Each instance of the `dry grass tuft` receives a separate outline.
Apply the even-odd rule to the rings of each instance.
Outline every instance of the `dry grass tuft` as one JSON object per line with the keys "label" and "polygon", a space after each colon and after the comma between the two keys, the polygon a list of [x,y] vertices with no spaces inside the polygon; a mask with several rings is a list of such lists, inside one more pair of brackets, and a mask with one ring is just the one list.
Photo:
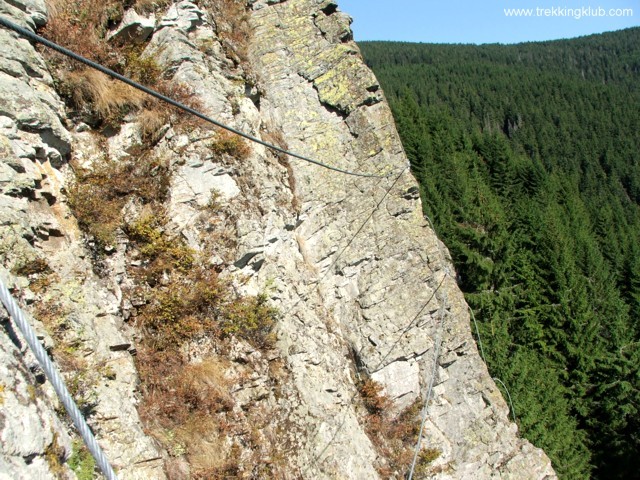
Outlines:
{"label": "dry grass tuft", "polygon": [[138,362],[141,368],[140,374],[145,381],[145,400],[140,410],[141,414],[147,423],[164,429],[177,430],[182,429],[183,438],[193,431],[198,421],[217,413],[228,412],[233,408],[233,401],[228,391],[230,384],[224,373],[228,366],[222,359],[211,357],[199,364],[188,364],[177,352],[169,350],[160,355],[144,347],[139,354]]}
{"label": "dry grass tuft", "polygon": [[121,82],[111,79],[100,72],[88,68],[83,70],[64,72],[60,74],[59,85],[59,91],[84,121],[94,126],[104,123],[118,125],[127,113],[140,109],[147,100],[147,95]]}
{"label": "dry grass tuft", "polygon": [[[419,399],[400,413],[394,413],[392,401],[383,392],[383,386],[371,379],[366,379],[359,386],[360,395],[368,414],[365,418],[365,429],[376,449],[385,462],[377,465],[378,473],[384,478],[397,478],[407,469],[411,462],[419,430],[419,414],[421,405]],[[425,448],[420,454],[417,466],[419,471],[426,472],[429,465],[441,453]]]}
{"label": "dry grass tuft", "polygon": [[222,431],[218,421],[194,419],[183,427],[177,430],[177,436],[186,448],[188,461],[192,471],[193,480],[199,479],[236,478],[239,472],[239,450],[236,444],[229,445],[226,432]]}
{"label": "dry grass tuft", "polygon": [[[158,132],[163,132],[162,127],[169,124],[178,132],[190,132],[196,129],[211,130],[212,125],[191,114],[157,99],[144,94],[145,98],[144,106],[139,112],[136,119],[138,123],[144,146],[150,147],[156,144],[161,138]],[[158,78],[156,82],[143,83],[169,98],[194,110],[202,112],[203,106],[192,87],[184,83],[165,80]]]}
{"label": "dry grass tuft", "polygon": [[[240,450],[229,438],[231,426],[227,420],[234,405],[230,390],[232,382],[225,374],[230,368],[229,362],[217,356],[208,357],[200,364],[188,364],[175,348],[160,352],[144,347],[139,354],[137,360],[143,385],[144,398],[139,410],[141,417],[152,435],[158,439],[175,459],[183,458],[188,462],[191,479],[202,479],[235,478],[239,472]],[[184,478],[179,474],[172,474],[169,464],[169,478]],[[179,464],[176,460],[170,463]]]}
{"label": "dry grass tuft", "polygon": [[144,144],[152,146],[156,144],[161,138],[160,132],[163,132],[162,128],[169,122],[169,112],[164,109],[156,107],[157,108],[144,109],[138,114],[137,119],[141,137]]}
{"label": "dry grass tuft", "polygon": [[204,6],[209,7],[213,15],[216,19],[217,33],[221,41],[226,54],[231,59],[238,65],[248,68],[248,46],[253,34],[249,21],[249,14],[247,8],[247,2],[244,0],[204,0]]}

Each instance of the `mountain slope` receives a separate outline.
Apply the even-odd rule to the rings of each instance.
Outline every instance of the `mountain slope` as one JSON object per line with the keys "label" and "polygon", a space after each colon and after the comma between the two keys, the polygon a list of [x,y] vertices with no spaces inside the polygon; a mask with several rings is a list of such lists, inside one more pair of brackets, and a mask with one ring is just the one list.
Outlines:
{"label": "mountain slope", "polygon": [[425,209],[452,253],[466,299],[476,313],[489,369],[509,387],[522,433],[549,454],[559,475],[571,478],[601,478],[632,478],[638,471],[638,410],[640,403],[639,353],[640,317],[639,291],[640,199],[640,28],[572,40],[504,46],[429,45],[366,41],[360,45],[366,60],[379,78],[392,107],[401,137],[421,189]]}
{"label": "mountain slope", "polygon": [[[3,28],[0,58],[0,274],[30,316],[117,473],[123,479],[297,478],[317,479],[404,478],[418,438],[419,413],[429,392],[429,414],[416,471],[421,478],[556,478],[545,452],[519,437],[504,401],[478,353],[469,326],[468,307],[454,279],[448,253],[423,217],[418,191],[379,85],[360,57],[345,16],[331,0],[57,1],[0,0],[1,15],[183,102],[234,128],[332,165],[374,177],[348,176],[285,156],[185,115],[57,54],[39,47]],[[9,319],[1,309],[4,330],[0,335],[0,473],[13,478],[92,478],[96,469]]]}

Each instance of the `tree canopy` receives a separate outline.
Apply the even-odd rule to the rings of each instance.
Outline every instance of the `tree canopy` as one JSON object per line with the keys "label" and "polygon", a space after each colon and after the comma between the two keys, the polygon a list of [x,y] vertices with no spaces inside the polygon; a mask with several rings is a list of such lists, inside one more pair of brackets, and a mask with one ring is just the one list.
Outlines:
{"label": "tree canopy", "polygon": [[451,252],[466,299],[475,312],[490,371],[509,387],[522,435],[547,452],[561,478],[637,479],[640,468],[640,167],[640,27],[570,40],[512,45],[440,45],[366,41],[359,44],[366,61],[375,72],[389,100],[406,151],[420,185],[424,209]]}

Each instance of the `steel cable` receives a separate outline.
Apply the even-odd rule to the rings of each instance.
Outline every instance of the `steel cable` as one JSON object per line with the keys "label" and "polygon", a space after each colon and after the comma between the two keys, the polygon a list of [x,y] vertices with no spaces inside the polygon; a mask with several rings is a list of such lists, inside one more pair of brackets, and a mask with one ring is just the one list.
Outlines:
{"label": "steel cable", "polygon": [[333,171],[352,176],[371,178],[389,178],[393,173],[383,175],[355,172],[339,168],[284,149],[269,143],[229,126],[209,117],[190,107],[172,99],[158,92],[82,56],[28,30],[0,16],[0,25],[13,31],[23,36],[84,64],[126,84],[171,105],[195,116],[205,121],[267,148]]}
{"label": "steel cable", "polygon": [[70,394],[60,374],[52,363],[44,348],[38,340],[35,332],[27,320],[26,316],[10,293],[0,278],[0,299],[7,311],[18,327],[35,356],[44,372],[54,389],[100,469],[108,480],[117,480],[117,477],[106,456],[96,440],[90,428]]}

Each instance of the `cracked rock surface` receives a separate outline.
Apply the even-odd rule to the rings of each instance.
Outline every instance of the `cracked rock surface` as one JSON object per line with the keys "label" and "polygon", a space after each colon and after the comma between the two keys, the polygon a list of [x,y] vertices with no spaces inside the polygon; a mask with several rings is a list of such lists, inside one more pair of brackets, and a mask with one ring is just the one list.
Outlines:
{"label": "cracked rock surface", "polygon": [[[65,127],[64,106],[53,89],[52,80],[41,57],[28,42],[3,29],[0,33],[3,46],[0,56],[0,250],[2,256],[0,274],[13,294],[36,319],[34,327],[49,349],[53,346],[44,323],[58,314],[64,317],[64,322],[55,326],[67,332],[66,337],[86,362],[83,368],[96,373],[89,396],[96,406],[88,422],[108,456],[123,478],[140,479],[164,479],[159,452],[151,440],[143,434],[136,408],[137,375],[131,354],[127,349],[133,342],[119,315],[119,301],[105,283],[96,277],[80,232],[65,203],[63,190],[68,170],[65,159],[71,151],[72,135]],[[0,436],[0,478],[29,479],[76,478],[64,462],[73,454],[67,421],[63,409],[14,325],[8,321],[2,308],[3,330],[0,334],[0,403],[1,407]],[[45,11],[44,2],[32,1],[0,2],[1,14],[29,27]],[[44,273],[19,273],[22,265],[35,265],[34,261],[47,262],[47,276],[52,282],[44,296],[35,297],[35,285]]]}
{"label": "cracked rock surface", "polygon": [[[289,349],[294,375],[318,433],[306,445],[307,456],[316,459],[316,478],[372,478],[370,445],[353,442],[357,418],[351,405],[336,401],[320,386],[335,383],[343,399],[352,389],[342,373],[348,371],[347,351],[357,352],[359,367],[381,383],[398,406],[406,406],[425,393],[431,374],[435,344],[441,335],[441,346],[434,391],[423,441],[426,447],[443,452],[432,464],[431,478],[555,478],[546,455],[517,436],[516,426],[510,422],[507,406],[481,359],[471,334],[467,306],[451,274],[450,257],[422,216],[416,182],[405,168],[407,164],[389,109],[374,77],[364,64],[347,30],[348,21],[332,1],[292,0],[275,4],[257,2],[254,6],[256,33],[253,57],[266,94],[261,98],[261,114],[281,125],[289,146],[306,156],[357,172],[390,174],[386,179],[374,179],[340,176],[293,160],[297,191],[302,205],[301,224],[296,228],[299,250],[311,276],[293,280],[308,286],[290,297],[292,318],[281,325],[281,343]],[[294,256],[282,250],[278,258]]]}

